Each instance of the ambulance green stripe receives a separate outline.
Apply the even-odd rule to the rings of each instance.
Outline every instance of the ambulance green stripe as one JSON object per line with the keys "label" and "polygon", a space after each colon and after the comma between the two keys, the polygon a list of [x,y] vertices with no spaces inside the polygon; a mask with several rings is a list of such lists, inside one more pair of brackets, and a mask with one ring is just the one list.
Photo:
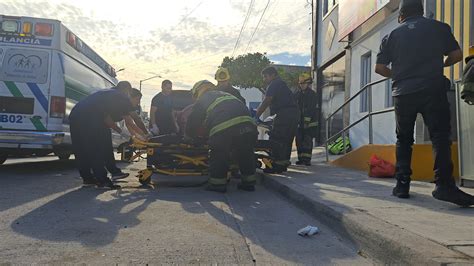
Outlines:
{"label": "ambulance green stripe", "polygon": [[[4,81],[4,82],[11,94],[15,97],[24,97],[23,95],[14,82],[8,81]],[[30,120],[35,128],[37,129],[35,130],[45,131],[47,130],[43,123],[37,118],[30,118]]]}
{"label": "ambulance green stripe", "polygon": [[46,127],[44,126],[40,120],[41,119],[35,118],[30,118],[30,120],[36,129],[42,131],[47,131]]}
{"label": "ambulance green stripe", "polygon": [[15,97],[24,97],[21,92],[18,88],[14,82],[8,81],[4,81],[5,84],[9,90],[11,94]]}

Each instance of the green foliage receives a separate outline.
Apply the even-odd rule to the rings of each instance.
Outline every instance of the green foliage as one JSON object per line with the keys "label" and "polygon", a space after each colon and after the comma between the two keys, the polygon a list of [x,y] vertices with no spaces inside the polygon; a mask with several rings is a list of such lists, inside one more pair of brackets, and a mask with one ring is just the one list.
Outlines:
{"label": "green foliage", "polygon": [[[263,79],[262,81],[261,71],[266,67],[273,63],[267,58],[265,54],[259,53],[249,53],[245,55],[240,55],[235,58],[226,56],[220,66],[228,68],[230,73],[232,85],[245,89],[254,87],[260,89],[264,89]],[[287,84],[290,88],[294,88],[298,87],[298,77],[304,71],[287,71],[283,68],[276,66],[277,70],[280,76]]]}
{"label": "green foliage", "polygon": [[264,54],[258,53],[249,53],[245,55],[240,55],[236,58],[232,57],[225,57],[220,67],[224,67],[228,68],[231,76],[231,84],[245,89],[248,88],[263,88],[264,84],[260,73],[263,69],[271,64],[271,61]]}
{"label": "green foliage", "polygon": [[299,75],[303,73],[305,71],[297,71],[291,72],[287,71],[283,68],[281,68],[277,67],[277,70],[282,80],[285,81],[289,88],[297,88],[299,84],[298,85],[298,81]]}

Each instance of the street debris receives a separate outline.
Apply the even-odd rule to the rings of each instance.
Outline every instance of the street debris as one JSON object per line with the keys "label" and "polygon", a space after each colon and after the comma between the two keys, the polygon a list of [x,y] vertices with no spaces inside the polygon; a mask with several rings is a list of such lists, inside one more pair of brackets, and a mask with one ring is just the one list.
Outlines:
{"label": "street debris", "polygon": [[319,228],[315,226],[311,226],[309,225],[297,231],[297,233],[301,236],[311,236],[316,234],[320,232]]}

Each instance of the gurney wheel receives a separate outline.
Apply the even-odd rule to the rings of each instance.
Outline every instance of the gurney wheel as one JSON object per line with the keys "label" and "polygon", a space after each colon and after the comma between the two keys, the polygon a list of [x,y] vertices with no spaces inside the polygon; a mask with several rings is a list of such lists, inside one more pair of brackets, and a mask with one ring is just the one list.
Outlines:
{"label": "gurney wheel", "polygon": [[146,185],[150,184],[151,180],[151,176],[153,175],[153,171],[148,169],[146,169],[138,172],[138,176],[139,181],[142,185]]}

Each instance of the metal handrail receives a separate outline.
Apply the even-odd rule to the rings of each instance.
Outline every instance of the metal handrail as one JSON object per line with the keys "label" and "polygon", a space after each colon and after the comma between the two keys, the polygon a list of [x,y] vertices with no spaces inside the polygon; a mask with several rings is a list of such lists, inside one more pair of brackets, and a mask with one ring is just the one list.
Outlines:
{"label": "metal handrail", "polygon": [[[337,137],[341,135],[344,141],[347,131],[356,125],[368,118],[369,120],[369,144],[373,144],[373,129],[372,116],[386,113],[394,111],[394,107],[387,108],[379,111],[372,112],[372,86],[379,84],[388,80],[388,78],[384,78],[365,85],[356,93],[347,100],[338,108],[325,119],[326,125],[326,139],[325,143],[326,151],[326,161],[329,161],[328,143]],[[362,93],[370,88],[368,95],[368,113],[363,116],[356,121],[345,127],[342,130],[331,136],[329,136],[329,122],[335,114],[342,110],[347,105],[351,102]],[[342,118],[344,126],[344,113]],[[344,153],[346,153],[346,149],[344,149]]]}

